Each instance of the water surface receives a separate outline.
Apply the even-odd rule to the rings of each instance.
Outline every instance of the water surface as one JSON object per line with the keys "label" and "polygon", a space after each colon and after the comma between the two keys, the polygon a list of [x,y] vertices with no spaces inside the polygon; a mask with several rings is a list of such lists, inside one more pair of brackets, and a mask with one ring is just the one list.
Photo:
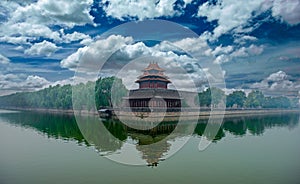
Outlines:
{"label": "water surface", "polygon": [[[84,117],[87,128],[92,127],[84,137],[73,116],[41,113],[0,111],[0,183],[116,183],[131,183],[135,182],[146,183],[253,183],[299,183],[300,178],[298,174],[300,170],[300,163],[299,159],[300,151],[299,143],[300,139],[299,114],[284,114],[257,116],[245,116],[225,119],[222,127],[214,138],[210,137],[214,142],[204,151],[198,152],[198,145],[205,128],[207,120],[200,120],[192,135],[177,134],[171,137],[167,136],[176,128],[176,123],[164,123],[154,129],[147,131],[139,131],[126,126],[115,120],[106,120],[100,127],[95,120],[99,117]],[[127,142],[134,144],[133,148],[148,166],[128,166],[114,162],[102,156],[119,153]],[[190,136],[190,140],[182,149],[169,159],[164,158],[175,142],[186,136]],[[148,145],[159,142],[159,146],[155,151],[144,149],[143,145]],[[121,141],[114,141],[108,138],[103,130],[103,127]]]}

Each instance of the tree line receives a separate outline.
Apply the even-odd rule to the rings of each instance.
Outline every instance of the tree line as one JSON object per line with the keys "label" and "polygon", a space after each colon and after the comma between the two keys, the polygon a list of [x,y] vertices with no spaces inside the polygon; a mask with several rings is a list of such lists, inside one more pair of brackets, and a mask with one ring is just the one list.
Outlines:
{"label": "tree line", "polygon": [[226,100],[226,107],[229,108],[295,108],[299,107],[298,100],[298,98],[288,98],[284,96],[270,97],[272,96],[265,96],[262,92],[258,90],[254,90],[250,92],[247,97],[245,92],[240,90],[232,92],[231,94],[225,95],[225,92],[220,89],[214,87],[210,88],[209,88],[204,91],[200,93],[198,93],[198,97],[197,102],[200,106],[209,107],[213,106],[216,107],[221,104],[223,103],[225,106],[225,98]]}
{"label": "tree line", "polygon": [[[100,78],[95,82],[80,83],[74,86],[68,85],[59,85],[53,86],[34,92],[25,92],[17,93],[5,96],[0,96],[0,107],[5,108],[34,108],[57,109],[62,109],[66,110],[74,108],[78,110],[86,109],[87,111],[99,109],[103,107],[111,107],[115,105],[120,105],[122,102],[122,98],[128,94],[128,91],[122,82],[122,80],[115,77],[106,77],[104,78]],[[227,108],[294,108],[298,107],[298,98],[290,99],[284,96],[274,97],[265,96],[261,91],[255,90],[246,95],[244,91],[235,91],[230,94],[226,95],[224,91],[217,88],[213,87],[207,89],[202,92],[198,93],[197,99],[195,99],[197,104],[204,107],[210,107],[212,106],[216,107],[221,104],[226,105]],[[76,100],[72,102],[72,95]]]}
{"label": "tree line", "polygon": [[[62,85],[51,86],[47,88],[37,91],[33,92],[22,92],[9,95],[5,96],[0,96],[0,107],[5,108],[30,108],[53,109],[59,109],[68,110],[73,109],[73,106],[78,110],[87,109],[88,111],[95,110],[95,104],[97,109],[104,107],[112,106],[111,94],[113,95],[118,99],[113,102],[116,103],[121,103],[121,98],[127,94],[127,89],[123,84],[121,80],[115,77],[106,77],[104,78],[100,78],[95,82],[80,83],[74,86],[68,85]],[[116,93],[110,94],[112,88],[116,88]],[[75,100],[73,104],[72,99],[72,94]]]}

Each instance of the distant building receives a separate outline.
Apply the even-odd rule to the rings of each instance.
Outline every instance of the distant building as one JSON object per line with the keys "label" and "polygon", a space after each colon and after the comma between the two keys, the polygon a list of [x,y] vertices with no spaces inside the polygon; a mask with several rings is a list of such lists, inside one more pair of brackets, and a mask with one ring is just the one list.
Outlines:
{"label": "distant building", "polygon": [[163,108],[169,110],[167,111],[173,110],[180,109],[181,105],[181,99],[179,94],[177,90],[168,89],[168,84],[172,82],[169,79],[164,73],[165,70],[159,67],[157,63],[152,62],[143,70],[143,74],[137,78],[139,79],[134,82],[139,83],[139,88],[134,90],[130,90],[128,97],[124,97],[124,106],[129,107],[135,111],[146,111],[152,109],[156,109],[158,110]]}

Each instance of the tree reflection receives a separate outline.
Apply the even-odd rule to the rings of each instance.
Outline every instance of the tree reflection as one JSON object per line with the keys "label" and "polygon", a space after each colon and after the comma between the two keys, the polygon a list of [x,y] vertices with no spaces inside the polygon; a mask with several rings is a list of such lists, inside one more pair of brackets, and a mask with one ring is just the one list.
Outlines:
{"label": "tree reflection", "polygon": [[[124,143],[133,140],[135,147],[141,154],[141,158],[147,162],[149,166],[156,166],[171,148],[173,142],[185,136],[189,136],[184,129],[188,129],[189,121],[179,125],[177,121],[171,122],[161,122],[158,126],[148,129],[144,127],[148,124],[143,124],[143,130],[138,130],[128,126],[117,120],[113,119],[108,119],[101,121],[95,116],[82,116],[78,123],[73,116],[69,115],[25,112],[19,113],[12,113],[0,114],[0,118],[14,125],[36,130],[49,137],[72,141],[76,140],[79,145],[93,146],[99,151],[101,155],[107,155],[116,153],[121,150]],[[205,135],[209,140],[216,142],[225,137],[227,133],[237,136],[245,136],[247,133],[258,136],[263,135],[266,130],[275,127],[286,127],[292,129],[299,125],[299,114],[276,114],[274,115],[246,116],[240,117],[225,118],[223,123],[216,136],[209,132]],[[194,131],[194,135],[202,136],[207,125],[208,119],[200,119]],[[176,127],[181,131],[175,131]]]}

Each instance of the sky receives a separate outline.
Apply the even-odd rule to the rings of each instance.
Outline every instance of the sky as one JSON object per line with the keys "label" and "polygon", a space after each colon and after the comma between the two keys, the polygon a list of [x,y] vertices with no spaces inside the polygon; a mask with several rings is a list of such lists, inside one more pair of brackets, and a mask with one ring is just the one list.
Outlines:
{"label": "sky", "polygon": [[[218,65],[225,82],[224,90],[228,93],[237,90],[243,90],[247,92],[256,89],[263,91],[264,95],[300,97],[300,0],[257,0],[247,1],[225,0],[200,1],[192,0],[149,0],[145,1],[127,0],[0,0],[0,95],[5,95],[17,92],[40,90],[50,85],[65,84],[73,84],[80,81],[74,81],[74,76],[80,63],[93,58],[100,59],[109,52],[115,51],[109,59],[106,69],[98,75],[109,75],[116,74],[115,67],[122,66],[122,62],[131,63],[130,67],[125,67],[133,76],[137,75],[139,70],[148,64],[137,65],[140,57],[145,56],[163,59],[167,64],[175,60],[197,84],[204,80],[214,76],[211,68],[205,66],[205,62]],[[178,24],[184,29],[171,29],[167,23],[152,29],[154,37],[161,41],[139,41],[137,35],[152,34],[137,30],[132,36],[124,34],[126,26],[132,26],[131,22],[138,23],[157,20],[162,20]],[[174,83],[183,84],[182,88],[191,83],[183,77],[185,73],[168,73],[169,77],[174,78]],[[190,37],[181,33],[179,37],[176,32],[185,29],[198,35]],[[174,70],[168,66],[175,67],[179,65],[166,64],[166,72]],[[112,30],[118,30],[112,35],[102,36]],[[124,77],[124,69],[119,75]]]}

